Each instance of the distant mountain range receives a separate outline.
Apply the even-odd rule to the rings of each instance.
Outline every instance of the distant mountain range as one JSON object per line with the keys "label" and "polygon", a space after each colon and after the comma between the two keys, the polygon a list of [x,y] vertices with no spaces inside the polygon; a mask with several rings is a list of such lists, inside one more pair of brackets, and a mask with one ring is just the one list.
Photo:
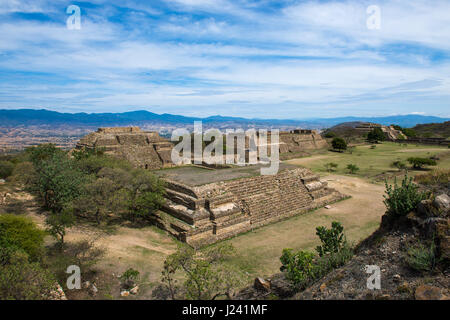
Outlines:
{"label": "distant mountain range", "polygon": [[138,126],[147,125],[171,125],[175,126],[192,125],[194,121],[203,121],[208,127],[217,126],[218,128],[229,127],[298,127],[316,129],[328,128],[344,122],[354,122],[358,121],[379,123],[385,125],[395,124],[405,127],[412,127],[418,124],[433,123],[441,123],[450,120],[450,119],[431,116],[413,115],[402,115],[379,117],[351,117],[323,118],[299,120],[289,119],[249,119],[237,117],[233,117],[213,116],[205,118],[190,117],[168,114],[158,114],[147,111],[136,111],[120,113],[63,113],[41,109],[43,110],[27,109],[18,109],[16,110],[0,110],[0,127],[35,126],[39,126],[44,125],[55,126],[90,127],[113,126],[121,126],[134,125]]}

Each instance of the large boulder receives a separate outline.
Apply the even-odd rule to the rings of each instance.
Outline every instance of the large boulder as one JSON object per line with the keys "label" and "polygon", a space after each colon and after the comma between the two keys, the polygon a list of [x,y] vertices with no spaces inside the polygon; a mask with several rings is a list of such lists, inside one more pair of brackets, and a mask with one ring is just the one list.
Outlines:
{"label": "large boulder", "polygon": [[435,197],[433,204],[441,213],[448,213],[450,210],[450,197],[446,194],[442,194],[440,195]]}

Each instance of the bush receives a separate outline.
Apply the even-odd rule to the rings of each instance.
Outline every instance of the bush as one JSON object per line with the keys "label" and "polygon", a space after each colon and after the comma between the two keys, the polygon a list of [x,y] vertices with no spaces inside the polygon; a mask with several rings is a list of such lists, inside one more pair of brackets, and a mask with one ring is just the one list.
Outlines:
{"label": "bush", "polygon": [[398,161],[394,161],[391,165],[391,166],[396,168],[400,170],[402,170],[406,169],[406,164],[404,162],[397,160]]}
{"label": "bush", "polygon": [[55,281],[49,271],[43,268],[36,262],[30,262],[28,254],[22,250],[16,250],[0,247],[0,300],[41,300],[50,298],[50,292],[55,288]]}
{"label": "bush", "polygon": [[353,174],[356,173],[359,169],[360,171],[359,167],[353,164],[349,164],[347,165],[347,169],[348,169],[350,174]]}
{"label": "bush", "polygon": [[37,228],[37,226],[28,218],[7,214],[0,215],[0,248],[12,248],[15,250],[22,250],[29,256],[30,260],[35,261],[40,259],[43,253],[43,248],[45,232]]}
{"label": "bush", "polygon": [[333,131],[329,131],[325,133],[324,137],[327,138],[332,138],[336,137],[336,133],[333,132]]}
{"label": "bush", "polygon": [[332,172],[336,170],[338,166],[338,164],[330,162],[331,163],[327,163],[326,162],[325,167],[328,172]]}
{"label": "bush", "polygon": [[346,241],[342,225],[338,222],[332,222],[331,230],[321,226],[316,228],[316,233],[319,237],[322,245],[315,248],[320,257],[316,257],[314,253],[303,251],[293,252],[293,249],[283,249],[282,255],[280,259],[282,266],[280,270],[286,272],[286,278],[292,282],[298,289],[302,289],[309,285],[314,280],[322,277],[330,271],[343,265],[353,256],[353,251]]}
{"label": "bush", "polygon": [[140,272],[132,268],[128,268],[120,277],[121,282],[122,280],[122,287],[126,289],[130,289],[135,286],[136,280],[137,282],[140,276]]}
{"label": "bush", "polygon": [[429,247],[421,243],[415,246],[410,247],[407,251],[407,254],[405,259],[408,266],[417,271],[421,272],[425,272],[432,271],[436,264],[436,250],[435,246],[434,239]]}
{"label": "bush", "polygon": [[299,287],[305,287],[314,277],[314,267],[313,262],[314,258],[314,254],[310,252],[304,251],[293,252],[293,249],[283,249],[282,255],[280,258],[282,265],[282,271],[286,271],[286,278],[289,280],[295,285]]}
{"label": "bush", "polygon": [[316,250],[320,256],[322,256],[331,253],[336,253],[340,251],[346,242],[343,232],[343,226],[338,222],[333,221],[332,224],[331,230],[323,226],[316,227],[316,235],[320,238],[322,245],[317,247]]}
{"label": "bush", "polygon": [[425,185],[433,185],[446,184],[450,182],[450,170],[448,169],[436,169],[432,171],[424,174],[418,175],[415,176],[414,180],[418,183]]}
{"label": "bush", "polygon": [[342,152],[342,151],[347,149],[347,144],[344,139],[339,137],[335,137],[332,141],[332,146],[334,149]]}
{"label": "bush", "polygon": [[14,165],[12,162],[8,161],[0,161],[0,179],[5,179],[9,177],[12,173],[14,169]]}
{"label": "bush", "polygon": [[420,169],[424,167],[422,166],[428,166],[426,165],[434,166],[437,164],[436,161],[428,158],[411,157],[406,160],[416,169]]}
{"label": "bush", "polygon": [[428,194],[419,192],[419,187],[412,182],[412,178],[408,178],[406,174],[399,187],[397,184],[397,180],[394,181],[394,185],[388,185],[387,181],[385,182],[386,192],[385,190],[386,195],[384,195],[384,203],[386,206],[388,214],[397,217],[402,216],[406,216],[410,212],[416,208],[419,202],[427,198]]}

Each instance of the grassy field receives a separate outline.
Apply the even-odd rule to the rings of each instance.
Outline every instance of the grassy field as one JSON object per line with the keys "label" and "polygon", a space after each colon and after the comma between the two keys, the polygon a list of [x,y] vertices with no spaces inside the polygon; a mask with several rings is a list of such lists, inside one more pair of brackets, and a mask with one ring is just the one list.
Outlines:
{"label": "grassy field", "polygon": [[[392,162],[399,160],[404,162],[409,166],[406,160],[410,157],[429,157],[438,155],[441,160],[438,163],[437,167],[446,169],[450,168],[450,150],[445,147],[417,145],[404,145],[388,142],[383,142],[382,144],[378,144],[372,149],[370,145],[356,146],[351,153],[349,151],[342,153],[327,151],[323,153],[304,158],[290,160],[286,161],[288,163],[307,167],[320,174],[328,174],[324,164],[332,162],[339,165],[334,173],[347,175],[348,171],[346,168],[348,164],[355,164],[361,169],[353,175],[363,178],[374,180],[378,176],[386,173],[399,171],[392,167]],[[409,173],[413,175],[424,171],[413,171]]]}

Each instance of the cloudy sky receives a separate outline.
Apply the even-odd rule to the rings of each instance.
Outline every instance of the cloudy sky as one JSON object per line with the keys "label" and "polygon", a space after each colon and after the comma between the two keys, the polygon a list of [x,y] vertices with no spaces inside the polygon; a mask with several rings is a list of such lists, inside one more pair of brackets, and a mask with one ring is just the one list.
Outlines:
{"label": "cloudy sky", "polygon": [[[303,118],[346,116],[368,116],[415,113],[450,117],[450,0],[337,1],[257,0],[115,0],[82,2],[51,0],[0,0],[0,109],[41,108],[66,112],[119,112],[137,110],[197,116],[217,115],[268,118]],[[81,11],[81,29],[69,29],[66,22],[70,15],[66,11],[69,5],[77,5]],[[369,6],[379,7],[379,21],[377,14]]]}

